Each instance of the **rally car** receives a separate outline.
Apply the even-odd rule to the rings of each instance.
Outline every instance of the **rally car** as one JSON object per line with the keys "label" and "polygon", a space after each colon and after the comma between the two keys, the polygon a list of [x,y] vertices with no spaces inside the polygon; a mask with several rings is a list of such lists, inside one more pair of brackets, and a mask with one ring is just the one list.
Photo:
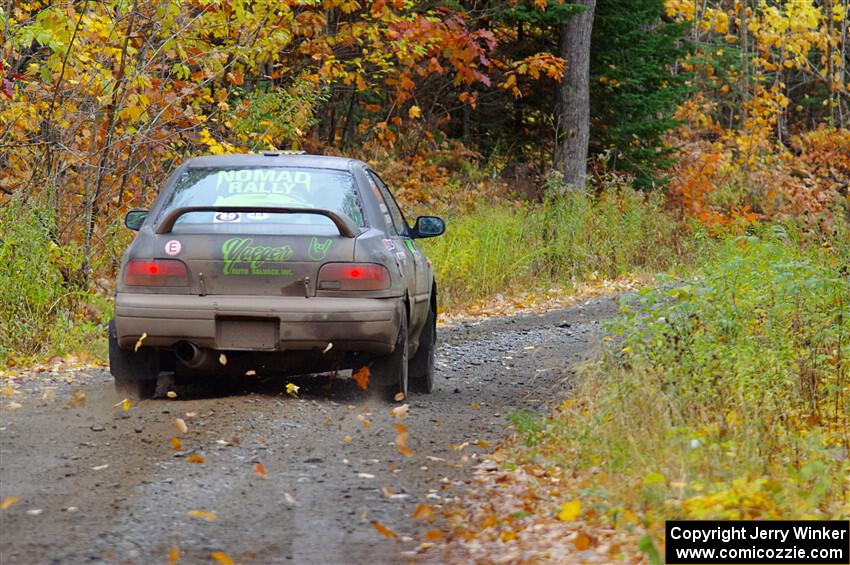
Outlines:
{"label": "rally car", "polygon": [[169,178],[150,210],[132,210],[125,216],[125,226],[139,232],[123,256],[116,287],[114,320],[109,324],[109,361],[118,394],[144,398],[153,395],[159,374],[165,370],[196,377],[213,374],[269,375],[318,373],[339,369],[368,367],[369,386],[398,399],[410,389],[429,393],[433,388],[437,308],[437,293],[432,264],[417,245],[418,239],[442,235],[446,224],[437,216],[420,216],[411,228],[384,181],[366,164],[354,159],[275,152],[197,157],[181,165]]}

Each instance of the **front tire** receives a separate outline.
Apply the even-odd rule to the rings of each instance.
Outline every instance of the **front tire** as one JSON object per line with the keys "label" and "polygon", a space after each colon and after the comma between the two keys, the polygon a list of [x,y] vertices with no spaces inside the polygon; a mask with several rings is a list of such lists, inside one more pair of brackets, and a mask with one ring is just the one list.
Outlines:
{"label": "front tire", "polygon": [[151,398],[154,394],[160,367],[160,351],[155,348],[141,348],[137,351],[121,349],[118,344],[114,319],[109,324],[108,333],[110,371],[114,378],[115,388],[118,395],[138,399],[144,399]]}
{"label": "front tire", "polygon": [[376,358],[372,365],[371,372],[375,385],[383,389],[389,401],[393,400],[399,391],[407,398],[408,392],[408,371],[409,359],[408,326],[406,309],[402,308],[400,319],[400,325],[395,350],[391,354]]}
{"label": "front tire", "polygon": [[436,315],[435,306],[433,302],[420,337],[420,345],[417,352],[410,361],[409,377],[411,390],[422,393],[432,393],[434,385],[434,370],[436,335]]}

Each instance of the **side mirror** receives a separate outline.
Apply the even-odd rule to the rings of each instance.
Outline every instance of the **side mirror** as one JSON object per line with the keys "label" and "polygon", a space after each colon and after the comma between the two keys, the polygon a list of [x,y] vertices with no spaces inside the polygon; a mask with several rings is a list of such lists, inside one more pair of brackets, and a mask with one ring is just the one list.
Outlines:
{"label": "side mirror", "polygon": [[416,238],[424,238],[433,237],[441,235],[445,232],[445,224],[444,220],[436,216],[421,216],[417,218],[415,225],[412,230],[412,235]]}
{"label": "side mirror", "polygon": [[138,231],[148,216],[149,210],[135,209],[127,212],[124,221],[126,227],[134,231]]}

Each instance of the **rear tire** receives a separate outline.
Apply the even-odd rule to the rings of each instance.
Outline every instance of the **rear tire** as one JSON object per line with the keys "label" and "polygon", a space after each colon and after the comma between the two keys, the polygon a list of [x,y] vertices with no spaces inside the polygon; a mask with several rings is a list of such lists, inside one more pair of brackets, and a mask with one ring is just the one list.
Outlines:
{"label": "rear tire", "polygon": [[395,349],[390,355],[378,357],[373,361],[371,372],[374,384],[382,389],[386,396],[388,401],[393,401],[396,394],[402,392],[407,399],[408,389],[408,371],[409,359],[408,348],[407,317],[406,310],[402,307],[400,327]]}
{"label": "rear tire", "polygon": [[160,367],[160,351],[155,348],[141,348],[137,351],[121,349],[118,344],[114,320],[109,322],[108,334],[110,371],[114,378],[116,392],[121,396],[130,397],[136,399],[144,399],[151,398],[154,394]]}
{"label": "rear tire", "polygon": [[419,349],[410,361],[409,376],[409,386],[412,391],[422,393],[432,393],[434,384],[434,369],[436,334],[436,314],[435,307],[432,301],[426,321],[421,334]]}

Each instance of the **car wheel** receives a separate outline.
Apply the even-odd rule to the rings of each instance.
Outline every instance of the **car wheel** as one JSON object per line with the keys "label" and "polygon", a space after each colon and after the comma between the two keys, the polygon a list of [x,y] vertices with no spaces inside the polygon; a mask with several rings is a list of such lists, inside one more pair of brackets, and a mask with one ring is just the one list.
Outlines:
{"label": "car wheel", "polygon": [[402,309],[401,321],[395,350],[389,355],[379,357],[373,362],[371,372],[375,385],[381,388],[386,395],[388,400],[393,400],[396,394],[401,392],[406,399],[408,392],[408,371],[409,359],[408,348],[407,317],[406,312]]}
{"label": "car wheel", "polygon": [[114,320],[109,322],[108,335],[110,371],[114,378],[116,392],[121,396],[139,399],[151,398],[154,394],[159,372],[159,350],[154,348],[141,348],[137,351],[121,349],[118,344]]}
{"label": "car wheel", "polygon": [[436,314],[433,305],[429,309],[429,313],[420,337],[420,345],[417,352],[410,361],[409,380],[411,390],[423,393],[431,393],[433,389],[436,334]]}

